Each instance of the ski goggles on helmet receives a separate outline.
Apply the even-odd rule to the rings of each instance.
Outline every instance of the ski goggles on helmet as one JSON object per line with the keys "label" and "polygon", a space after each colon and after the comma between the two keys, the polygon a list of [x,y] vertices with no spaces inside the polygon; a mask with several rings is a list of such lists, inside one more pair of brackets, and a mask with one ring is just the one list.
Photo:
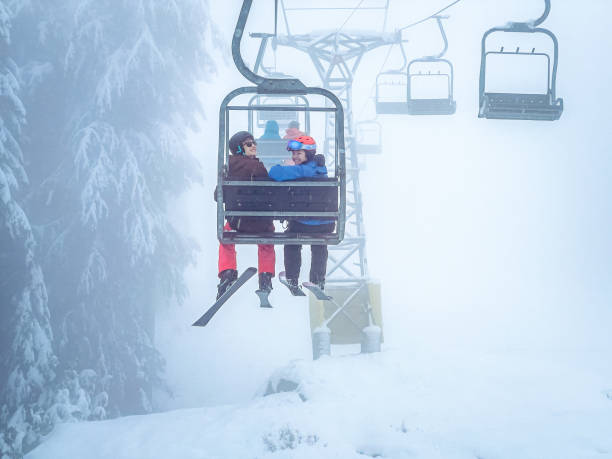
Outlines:
{"label": "ski goggles on helmet", "polygon": [[305,144],[296,140],[289,140],[288,144],[287,145],[287,151],[302,150],[311,151],[316,150],[316,144]]}

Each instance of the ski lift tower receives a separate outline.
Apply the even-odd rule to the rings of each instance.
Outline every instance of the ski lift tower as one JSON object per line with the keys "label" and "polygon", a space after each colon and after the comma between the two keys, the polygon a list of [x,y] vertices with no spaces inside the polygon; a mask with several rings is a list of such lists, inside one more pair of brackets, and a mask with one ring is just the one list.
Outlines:
{"label": "ski lift tower", "polygon": [[[364,224],[358,155],[353,143],[352,85],[354,76],[363,57],[366,53],[380,47],[393,45],[402,42],[401,32],[391,33],[368,31],[330,30],[301,34],[291,34],[286,14],[291,11],[346,10],[351,14],[360,8],[308,7],[287,8],[282,0],[280,1],[287,34],[275,36],[275,44],[296,49],[309,55],[322,82],[322,87],[335,93],[344,106],[346,151],[346,204],[347,208],[345,238],[341,244],[329,247],[329,258],[326,283],[326,290],[336,301],[336,310],[327,311],[326,317],[320,317],[319,323],[326,329],[329,322],[339,315],[347,320],[362,334],[362,352],[372,352],[380,349],[380,336],[377,343],[368,338],[368,328],[378,325],[376,318],[380,320],[380,305],[372,304],[380,301],[380,287],[371,284],[368,270],[366,252],[366,236]],[[326,116],[324,152],[328,163],[333,160],[334,143],[334,117]],[[316,329],[313,338],[313,354],[316,359],[322,354],[329,354],[329,333],[318,341]],[[366,320],[365,327],[347,313],[347,309],[358,309]],[[367,10],[380,10],[386,19],[390,3],[386,0],[384,6],[368,7]],[[315,321],[311,307],[311,327]],[[336,340],[336,344],[350,344],[346,342]],[[334,344],[334,331],[331,335],[331,343]]]}

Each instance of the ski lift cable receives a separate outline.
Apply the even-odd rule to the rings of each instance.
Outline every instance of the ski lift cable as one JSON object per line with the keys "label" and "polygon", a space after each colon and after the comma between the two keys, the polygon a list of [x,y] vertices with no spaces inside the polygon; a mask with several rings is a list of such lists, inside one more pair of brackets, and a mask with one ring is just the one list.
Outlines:
{"label": "ski lift cable", "polygon": [[287,10],[284,3],[284,0],[281,0],[281,5],[283,12],[283,17],[284,19],[287,36],[291,36],[291,33],[289,28],[289,24],[286,12]]}
{"label": "ski lift cable", "polygon": [[347,23],[351,18],[354,14],[359,8],[364,1],[365,0],[360,0],[359,2],[353,9],[349,15],[340,27],[336,32],[336,34],[340,33],[340,32]]}
{"label": "ski lift cable", "polygon": [[400,31],[413,27],[426,21],[433,18],[461,1],[462,0],[455,0],[455,1],[438,11],[423,19],[398,29]]}
{"label": "ski lift cable", "polygon": [[390,0],[387,0],[385,6],[385,12],[383,24],[383,28],[382,32],[385,33],[387,24],[388,14],[389,4]]}
{"label": "ski lift cable", "polygon": [[366,7],[360,8],[364,0],[360,0],[358,4],[354,7],[299,7],[287,8],[284,3],[284,0],[281,0],[281,6],[282,8],[287,30],[287,34],[290,35],[288,28],[288,23],[286,15],[286,11],[298,11],[331,10],[338,11],[351,10],[351,12],[344,22],[336,32],[336,34],[340,32],[347,23],[358,9],[365,10],[385,10],[385,19],[383,27],[385,27],[386,23],[389,3],[390,0],[386,0],[385,6]]}

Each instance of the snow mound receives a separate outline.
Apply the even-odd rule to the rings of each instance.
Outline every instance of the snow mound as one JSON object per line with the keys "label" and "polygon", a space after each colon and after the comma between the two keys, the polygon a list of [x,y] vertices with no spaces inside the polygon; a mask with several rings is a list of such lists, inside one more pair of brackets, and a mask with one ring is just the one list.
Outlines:
{"label": "snow mound", "polygon": [[484,354],[411,355],[392,350],[376,354],[323,358],[317,361],[296,360],[275,372],[256,396],[248,404],[198,408],[104,421],[61,425],[36,449],[28,455],[28,459],[79,458],[266,458],[416,458],[475,459],[596,458],[612,457],[612,440],[608,426],[612,425],[612,404],[608,398],[611,372],[604,376],[588,370],[582,357],[573,365],[566,354],[536,355],[526,353]]}

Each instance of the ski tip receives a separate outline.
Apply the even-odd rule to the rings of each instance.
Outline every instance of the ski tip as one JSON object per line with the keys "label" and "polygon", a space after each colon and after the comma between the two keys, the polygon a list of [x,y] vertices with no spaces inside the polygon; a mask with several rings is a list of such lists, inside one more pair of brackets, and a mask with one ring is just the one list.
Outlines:
{"label": "ski tip", "polygon": [[328,295],[315,284],[310,282],[304,282],[302,285],[307,289],[313,293],[317,299],[324,301],[328,301],[332,299],[332,297]]}
{"label": "ski tip", "polygon": [[260,302],[260,308],[270,308],[274,307],[270,304],[268,297],[269,295],[269,291],[256,290],[255,292],[259,298]]}

